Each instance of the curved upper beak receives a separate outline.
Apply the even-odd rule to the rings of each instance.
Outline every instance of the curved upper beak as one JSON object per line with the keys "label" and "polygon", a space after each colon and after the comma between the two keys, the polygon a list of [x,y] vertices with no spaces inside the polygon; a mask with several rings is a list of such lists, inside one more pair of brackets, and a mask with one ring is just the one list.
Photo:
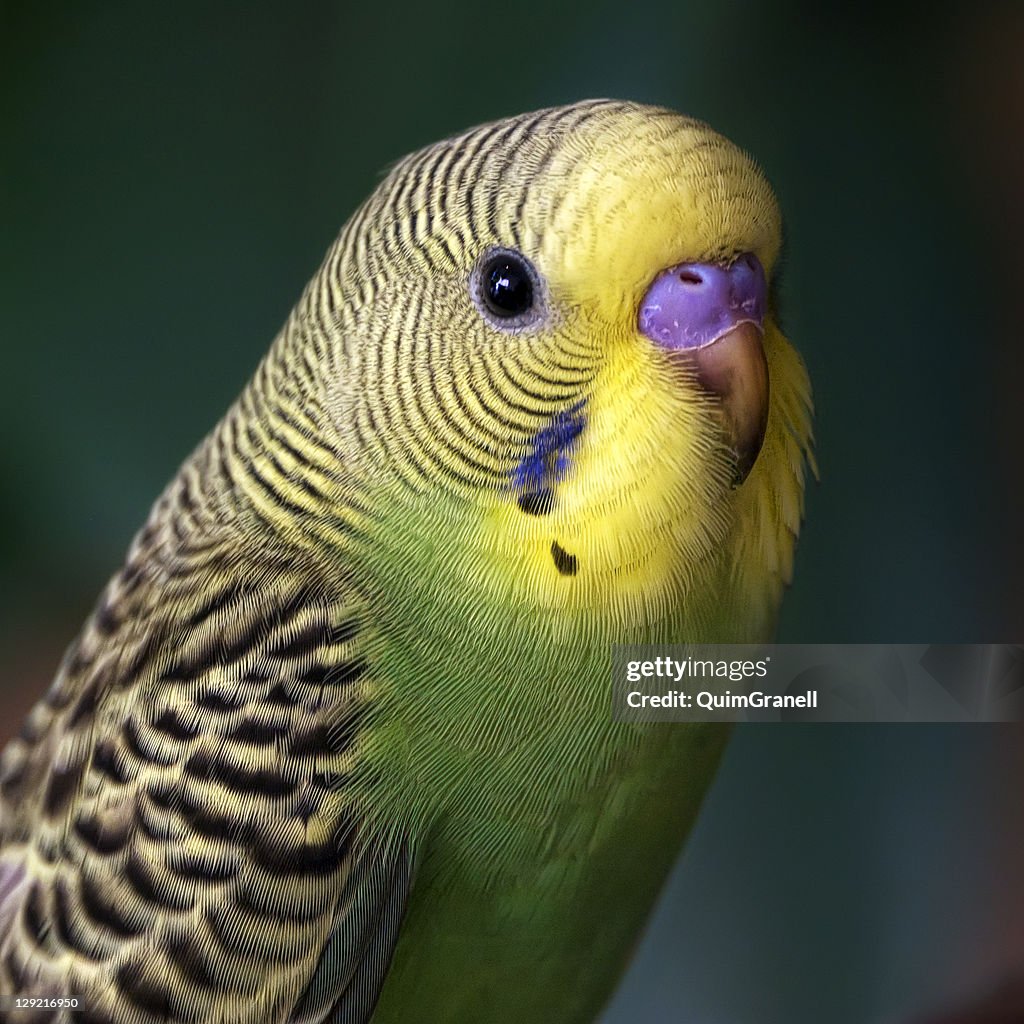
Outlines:
{"label": "curved upper beak", "polygon": [[658,275],[644,296],[639,309],[639,331],[691,368],[700,386],[720,400],[723,426],[734,454],[736,466],[734,486],[743,482],[756,460],[764,441],[769,405],[769,372],[762,342],[767,293],[766,277],[758,258],[751,253],[744,253],[730,264],[688,263],[669,268]]}

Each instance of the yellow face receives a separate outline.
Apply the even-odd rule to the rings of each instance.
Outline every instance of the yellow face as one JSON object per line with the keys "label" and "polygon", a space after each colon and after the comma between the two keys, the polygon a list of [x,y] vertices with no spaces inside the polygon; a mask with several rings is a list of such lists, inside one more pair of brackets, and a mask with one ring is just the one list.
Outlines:
{"label": "yellow face", "polygon": [[[687,262],[726,263],[742,253],[754,253],[770,279],[780,245],[780,218],[772,192],[751,159],[705,125],[667,111],[628,104],[600,102],[547,111],[476,130],[415,155],[398,166],[351,224],[324,268],[337,276],[347,340],[328,392],[345,449],[355,451],[362,479],[406,496],[394,501],[417,505],[409,551],[440,544],[456,517],[473,531],[463,560],[466,586],[497,581],[505,597],[544,607],[642,606],[653,611],[674,604],[713,568],[738,513],[731,458],[712,396],[638,328],[638,307],[653,281],[666,269]],[[785,341],[768,316],[764,326],[768,364]],[[759,473],[740,489],[758,486]]]}

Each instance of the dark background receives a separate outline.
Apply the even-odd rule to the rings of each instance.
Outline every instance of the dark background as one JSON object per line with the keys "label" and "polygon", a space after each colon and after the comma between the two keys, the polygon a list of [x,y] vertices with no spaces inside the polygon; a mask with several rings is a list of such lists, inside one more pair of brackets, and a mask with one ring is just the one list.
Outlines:
{"label": "dark background", "polygon": [[[849,10],[810,2],[483,4],[395,0],[390,4],[0,3],[0,739],[16,729],[163,484],[240,389],[347,216],[391,162],[413,148],[483,120],[600,94],[662,103],[706,119],[756,156],[779,192],[788,227],[782,313],[815,383],[820,484],[811,487],[794,585],[784,607],[780,639],[829,642],[1021,640],[1024,621],[1020,413],[1024,216],[1024,6],[860,3]],[[709,1024],[888,1022],[950,1003],[1024,966],[1023,732],[1009,727],[753,727],[741,729],[636,964],[606,1016],[606,1024],[684,1020]]]}

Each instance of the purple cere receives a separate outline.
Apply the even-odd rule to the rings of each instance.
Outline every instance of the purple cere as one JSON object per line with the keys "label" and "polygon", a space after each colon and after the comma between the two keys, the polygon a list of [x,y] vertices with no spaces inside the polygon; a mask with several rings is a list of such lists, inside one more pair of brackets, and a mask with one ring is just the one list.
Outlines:
{"label": "purple cere", "polygon": [[729,265],[705,263],[684,263],[664,271],[655,279],[642,300],[638,319],[640,332],[663,346],[672,349],[691,349],[705,347],[742,322],[762,323],[766,305],[767,283],[761,263],[753,253],[744,253]]}

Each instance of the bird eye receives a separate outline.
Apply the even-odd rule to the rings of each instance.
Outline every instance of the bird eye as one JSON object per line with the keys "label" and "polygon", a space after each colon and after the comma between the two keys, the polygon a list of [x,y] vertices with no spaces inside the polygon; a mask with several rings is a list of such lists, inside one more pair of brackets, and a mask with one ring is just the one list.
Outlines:
{"label": "bird eye", "polygon": [[501,254],[488,260],[483,269],[483,295],[491,312],[500,317],[519,317],[531,307],[533,300],[533,286],[528,270],[521,259],[511,254]]}
{"label": "bird eye", "polygon": [[472,289],[477,304],[494,325],[503,329],[523,327],[534,321],[539,303],[539,278],[532,264],[521,254],[513,250],[499,249],[487,253],[476,269]]}

